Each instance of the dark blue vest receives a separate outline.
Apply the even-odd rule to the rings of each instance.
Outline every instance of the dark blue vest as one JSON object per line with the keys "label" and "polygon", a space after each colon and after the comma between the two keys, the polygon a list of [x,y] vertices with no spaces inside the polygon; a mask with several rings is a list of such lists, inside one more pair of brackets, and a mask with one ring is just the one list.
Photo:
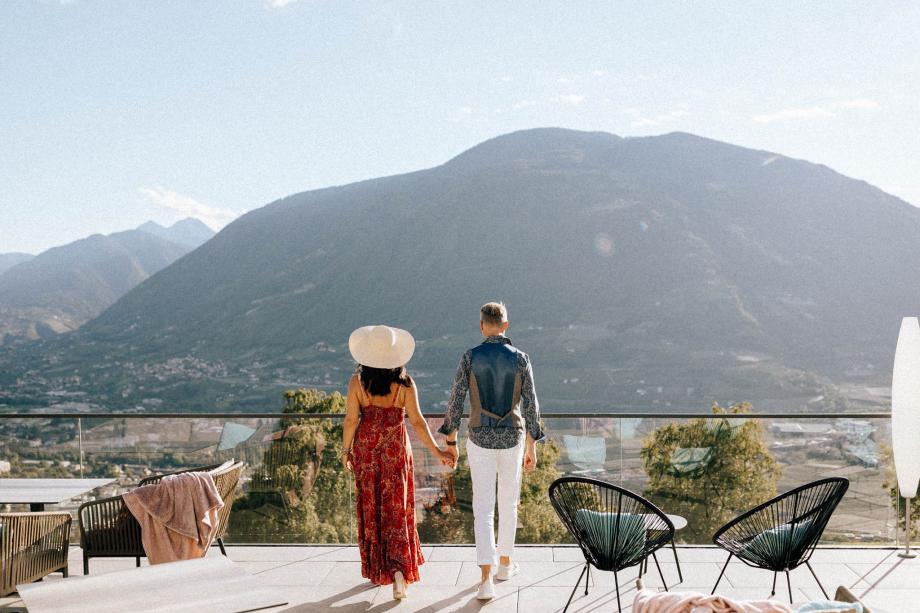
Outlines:
{"label": "dark blue vest", "polygon": [[523,428],[520,397],[521,381],[519,366],[519,351],[508,343],[482,343],[471,350],[471,365],[470,398],[471,404],[470,427],[515,428]]}

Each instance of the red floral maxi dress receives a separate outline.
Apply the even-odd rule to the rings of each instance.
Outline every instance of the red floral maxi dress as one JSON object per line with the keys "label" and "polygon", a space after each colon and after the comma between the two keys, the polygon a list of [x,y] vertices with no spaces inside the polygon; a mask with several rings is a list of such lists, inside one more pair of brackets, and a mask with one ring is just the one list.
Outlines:
{"label": "red floral maxi dress", "polygon": [[401,571],[407,583],[418,582],[419,576],[418,567],[424,563],[416,527],[412,452],[405,423],[405,409],[396,405],[402,386],[398,386],[390,406],[384,407],[370,404],[361,408],[361,416],[352,448],[352,455],[356,487],[356,503],[359,546],[362,564],[362,575],[376,585],[393,584],[395,571]]}

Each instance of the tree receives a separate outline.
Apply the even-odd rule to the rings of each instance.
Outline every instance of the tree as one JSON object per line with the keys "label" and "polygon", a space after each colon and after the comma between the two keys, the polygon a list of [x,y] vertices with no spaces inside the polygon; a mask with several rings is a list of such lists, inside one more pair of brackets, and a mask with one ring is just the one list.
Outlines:
{"label": "tree", "polygon": [[750,413],[751,405],[742,402],[725,409],[714,403],[712,411],[715,417],[711,419],[695,419],[684,422],[673,422],[654,430],[644,442],[641,454],[649,480],[644,495],[666,511],[684,516],[688,521],[688,526],[678,534],[688,542],[702,542],[709,539],[717,529],[740,513],[776,495],[776,481],[781,472],[778,462],[771,456],[763,438],[763,427],[758,420],[720,419],[718,415]]}
{"label": "tree", "polygon": [[297,415],[322,414],[345,414],[345,399],[338,391],[328,395],[318,389],[301,389],[285,391],[283,413],[291,415],[282,419],[270,445],[263,453],[262,465],[254,471],[249,493],[234,504],[233,530],[246,540],[316,542],[351,542],[355,539],[353,498],[354,484],[350,474],[342,470],[339,459],[342,448],[342,421],[337,419],[298,419]]}

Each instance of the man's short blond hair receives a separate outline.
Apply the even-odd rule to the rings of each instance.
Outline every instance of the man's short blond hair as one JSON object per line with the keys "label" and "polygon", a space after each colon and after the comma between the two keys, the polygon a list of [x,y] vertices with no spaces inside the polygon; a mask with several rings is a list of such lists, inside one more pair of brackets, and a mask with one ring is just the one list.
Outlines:
{"label": "man's short blond hair", "polygon": [[480,310],[480,317],[481,321],[489,325],[495,326],[499,326],[508,321],[508,315],[506,306],[500,302],[490,302],[483,305]]}

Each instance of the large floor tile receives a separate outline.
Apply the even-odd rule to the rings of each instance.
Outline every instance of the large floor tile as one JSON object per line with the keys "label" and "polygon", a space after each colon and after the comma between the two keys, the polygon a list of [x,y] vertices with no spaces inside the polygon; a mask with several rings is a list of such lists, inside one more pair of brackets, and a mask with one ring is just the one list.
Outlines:
{"label": "large floor tile", "polygon": [[245,561],[234,563],[246,570],[249,574],[256,575],[268,571],[279,568],[292,563],[293,562],[273,561]]}
{"label": "large floor tile", "polygon": [[332,569],[326,574],[320,582],[320,585],[339,586],[369,586],[370,582],[361,576],[361,564],[358,562],[334,562]]}
{"label": "large floor tile", "polygon": [[289,601],[288,605],[277,610],[287,613],[325,613],[331,611],[339,613],[356,613],[368,610],[381,589],[368,585],[344,587],[331,587],[293,588],[289,587],[281,588],[283,594]]}
{"label": "large floor tile", "polygon": [[[546,586],[573,586],[577,580],[583,565],[568,563],[542,562],[520,562],[521,572],[507,581],[496,581],[496,585],[519,586],[541,585]],[[481,570],[476,564],[467,562],[463,564],[458,581],[459,585],[471,584],[481,580]]]}
{"label": "large floor tile", "polygon": [[[765,587],[769,589],[772,585],[774,575],[771,571],[750,567],[742,563],[733,561],[727,568],[723,581],[727,580],[730,587],[740,588],[745,587]],[[828,590],[839,585],[854,587],[860,583],[860,576],[845,564],[814,564],[812,566],[821,582]],[[801,566],[789,572],[789,579],[793,588],[813,587],[818,588],[814,577],[805,566]],[[785,573],[779,572],[776,577],[777,593],[788,591]]]}
{"label": "large floor tile", "polygon": [[574,546],[570,547],[552,547],[553,556],[553,560],[557,562],[585,562],[585,556],[580,548]]}
{"label": "large floor tile", "polygon": [[459,547],[435,546],[429,559],[432,561],[447,561],[476,562],[476,552],[475,547]]}
{"label": "large floor tile", "polygon": [[[660,564],[666,585],[670,588],[686,585],[709,585],[710,589],[717,579],[720,569],[716,563],[689,563],[685,561],[680,566],[682,581],[679,575],[677,566],[672,563],[664,563]],[[652,587],[663,587],[659,573],[654,562],[650,562],[648,572],[644,574],[645,585]],[[630,569],[626,572],[628,577],[634,578],[637,573],[636,569]],[[598,576],[605,573],[596,572]]]}
{"label": "large floor tile", "polygon": [[259,578],[260,583],[277,586],[288,586],[297,587],[322,585],[330,573],[340,564],[336,562],[309,562],[296,562],[282,563],[281,565],[252,574]]}
{"label": "large floor tile", "polygon": [[451,591],[429,587],[410,587],[408,599],[396,602],[392,598],[392,590],[382,587],[368,611],[383,611],[440,613],[482,611],[490,613],[516,613],[518,609],[518,590],[510,586],[496,586],[496,596],[492,601],[484,602],[476,600],[477,585],[467,585]]}
{"label": "large floor tile", "polygon": [[912,613],[920,608],[920,588],[910,589],[884,589],[876,588],[864,591],[854,591],[855,595],[875,613]]}
{"label": "large floor tile", "polygon": [[449,586],[456,586],[463,562],[427,562],[419,568],[420,580],[417,586],[422,587]]}
{"label": "large floor tile", "polygon": [[321,552],[311,556],[310,560],[315,560],[343,562],[361,562],[360,552],[357,547],[344,547],[342,548],[334,548],[330,549],[325,552]]}
{"label": "large floor tile", "polygon": [[553,549],[548,547],[518,546],[515,549],[512,559],[518,562],[550,562],[554,561],[553,554]]}
{"label": "large floor tile", "polygon": [[357,549],[353,547],[343,547],[298,546],[294,547],[274,546],[237,546],[226,548],[229,559],[236,561],[295,561],[312,559],[317,557],[333,555],[337,552],[345,552]]}
{"label": "large floor tile", "polygon": [[832,562],[855,563],[870,563],[891,562],[893,557],[895,557],[897,552],[889,548],[884,549],[878,548],[865,548],[861,549],[853,548],[818,548],[813,553],[810,559],[812,563]]}
{"label": "large floor tile", "polygon": [[[572,591],[571,587],[567,588],[543,586],[533,586],[520,589],[518,597],[519,603],[519,611],[530,613],[553,613],[562,611]],[[617,611],[616,591],[611,587],[590,589],[588,596],[584,595],[583,589],[577,590],[569,607],[569,613],[606,612]],[[636,589],[632,588],[621,588],[621,600],[624,613],[629,613]]]}
{"label": "large floor tile", "polygon": [[25,611],[24,605],[21,599],[15,593],[14,595],[0,598],[0,613],[21,613]]}
{"label": "large floor tile", "polygon": [[861,580],[860,587],[886,589],[920,589],[920,570],[913,565],[905,564],[898,561],[891,564],[846,564]]}

